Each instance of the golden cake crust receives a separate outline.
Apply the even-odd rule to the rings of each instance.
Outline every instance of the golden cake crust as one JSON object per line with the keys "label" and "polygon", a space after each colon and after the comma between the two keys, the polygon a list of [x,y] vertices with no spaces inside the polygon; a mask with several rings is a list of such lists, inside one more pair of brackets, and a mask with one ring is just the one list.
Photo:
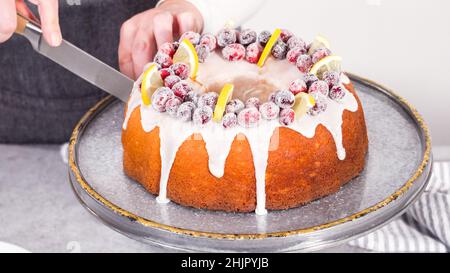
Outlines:
{"label": "golden cake crust", "polygon": [[[272,210],[293,208],[338,191],[340,187],[358,175],[364,167],[368,144],[367,133],[363,110],[352,84],[348,84],[347,88],[356,98],[359,107],[356,112],[344,111],[342,128],[343,144],[346,150],[346,158],[342,161],[338,159],[334,140],[329,131],[322,125],[318,125],[314,138],[308,138],[288,128],[282,127],[278,128],[278,142],[275,132],[271,140],[271,145],[279,144],[278,148],[269,150],[268,164],[266,172],[266,208]],[[208,165],[208,155],[201,135],[195,135],[186,140],[179,148],[170,173],[167,189],[167,197],[176,203],[197,208],[239,212],[250,212],[256,209],[256,181],[252,155],[249,144],[244,135],[238,135],[233,142],[225,166],[224,176],[219,179],[210,173]],[[137,181],[153,194],[158,195],[161,165],[159,131],[158,127],[149,132],[145,132],[141,125],[140,107],[133,111],[128,122],[127,129],[122,131],[123,157],[124,172],[130,177]]]}

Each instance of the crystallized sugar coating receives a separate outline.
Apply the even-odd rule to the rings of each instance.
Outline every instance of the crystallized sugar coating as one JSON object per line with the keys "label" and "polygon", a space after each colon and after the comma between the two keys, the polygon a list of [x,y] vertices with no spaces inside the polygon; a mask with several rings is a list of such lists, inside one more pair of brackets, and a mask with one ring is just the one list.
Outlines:
{"label": "crystallized sugar coating", "polygon": [[308,73],[313,64],[310,56],[306,54],[302,54],[304,55],[301,55],[297,58],[296,65],[300,72],[304,73]]}
{"label": "crystallized sugar coating", "polygon": [[279,120],[280,124],[287,126],[288,126],[293,123],[293,122],[295,118],[295,113],[292,109],[288,108],[281,110]]}
{"label": "crystallized sugar coating", "polygon": [[300,79],[295,79],[297,80],[292,81],[289,86],[289,91],[290,91],[295,95],[296,95],[301,92],[307,92],[308,90],[307,84],[306,84],[304,80]]}
{"label": "crystallized sugar coating", "polygon": [[238,38],[239,43],[243,45],[247,45],[256,42],[257,36],[257,35],[256,31],[250,29],[247,29],[243,30],[239,33]]}
{"label": "crystallized sugar coating", "polygon": [[261,105],[259,110],[263,119],[270,120],[272,120],[278,117],[279,116],[280,108],[273,102],[266,102]]}
{"label": "crystallized sugar coating", "polygon": [[325,48],[318,48],[312,55],[312,61],[314,64],[321,60],[322,59],[330,55],[331,55],[331,51],[329,49]]}
{"label": "crystallized sugar coating", "polygon": [[171,88],[177,83],[181,81],[181,78],[175,75],[171,75],[167,76],[164,80],[164,85],[169,88]]}
{"label": "crystallized sugar coating", "polygon": [[286,44],[282,41],[280,40],[278,41],[277,41],[273,47],[271,52],[273,57],[274,57],[278,59],[282,59],[286,58],[286,56],[288,48]]}
{"label": "crystallized sugar coating", "polygon": [[244,58],[245,56],[246,51],[244,46],[240,44],[234,43],[235,44],[230,44],[226,46],[222,49],[222,54],[225,59],[231,61],[238,61]]}
{"label": "crystallized sugar coating", "polygon": [[174,75],[174,72],[169,68],[164,68],[160,70],[160,75],[162,80],[164,81],[166,77],[171,76],[169,75]]}
{"label": "crystallized sugar coating", "polygon": [[237,117],[235,113],[228,113],[224,115],[222,120],[222,124],[224,128],[231,128],[236,126],[237,124]]}
{"label": "crystallized sugar coating", "polygon": [[286,90],[282,90],[278,92],[277,92],[275,96],[275,103],[281,108],[289,108],[293,106],[295,102],[295,98],[294,94],[290,91]]}
{"label": "crystallized sugar coating", "polygon": [[180,81],[173,85],[172,90],[175,96],[179,97],[181,100],[185,100],[186,95],[193,90],[192,86],[186,81],[182,80],[184,81]]}
{"label": "crystallized sugar coating", "polygon": [[178,107],[177,114],[177,118],[183,121],[187,122],[192,120],[192,116],[194,111],[196,107],[194,103],[192,102],[184,102]]}
{"label": "crystallized sugar coating", "polygon": [[184,63],[178,62],[180,63],[176,63],[170,66],[170,68],[174,73],[177,76],[184,80],[188,78],[190,74],[190,69],[188,65]]}
{"label": "crystallized sugar coating", "polygon": [[293,37],[293,33],[290,31],[286,29],[282,29],[280,34],[280,38],[284,43],[288,43],[287,42],[291,37]]}
{"label": "crystallized sugar coating", "polygon": [[198,107],[202,107],[207,106],[211,108],[212,109],[214,109],[217,102],[218,96],[219,95],[215,92],[209,92],[200,96],[197,103]]}
{"label": "crystallized sugar coating", "polygon": [[304,80],[308,87],[308,88],[315,82],[319,80],[316,75],[312,74],[308,74],[310,73],[304,75]]}
{"label": "crystallized sugar coating", "polygon": [[200,39],[199,45],[204,45],[208,46],[208,47],[210,51],[214,51],[216,49],[217,45],[217,41],[216,37],[212,34],[208,33],[204,34],[203,34]]}
{"label": "crystallized sugar coating", "polygon": [[294,47],[296,48],[291,49],[288,51],[286,56],[287,60],[291,63],[296,64],[299,56],[305,54],[306,52],[306,50],[302,48],[298,47]]}
{"label": "crystallized sugar coating", "polygon": [[315,104],[308,112],[309,115],[314,116],[318,115],[323,112],[325,112],[327,108],[327,104],[325,99],[321,97],[320,97],[315,100]]}
{"label": "crystallized sugar coating", "polygon": [[221,29],[217,35],[217,43],[220,47],[224,47],[231,44],[236,43],[237,39],[237,35],[235,30],[231,29]]}
{"label": "crystallized sugar coating", "polygon": [[182,101],[179,97],[174,97],[168,100],[167,101],[165,105],[166,111],[169,115],[175,117],[177,116],[177,112],[180,105],[181,105]]}
{"label": "crystallized sugar coating", "polygon": [[261,45],[265,46],[268,41],[270,38],[272,34],[271,32],[267,31],[262,31],[258,36],[258,41]]}
{"label": "crystallized sugar coating", "polygon": [[248,62],[253,63],[257,63],[261,55],[263,49],[260,44],[259,44],[255,42],[248,45],[246,49],[246,54],[245,58]]}
{"label": "crystallized sugar coating", "polygon": [[278,92],[281,92],[279,91],[274,91],[276,92],[272,92],[269,96],[268,101],[274,102],[275,104],[275,98]]}
{"label": "crystallized sugar coating", "polygon": [[208,46],[204,44],[200,44],[195,47],[198,57],[198,59],[200,63],[204,63],[209,56],[210,54],[210,50]]}
{"label": "crystallized sugar coating", "polygon": [[161,66],[161,68],[167,68],[171,66],[172,64],[172,58],[168,55],[164,53],[160,52],[159,52],[155,55],[154,60],[154,62]]}
{"label": "crystallized sugar coating", "polygon": [[152,96],[151,100],[152,106],[156,111],[160,112],[164,112],[166,111],[166,107],[165,106],[168,100],[173,98],[174,96],[172,90],[166,87],[161,87],[157,89],[156,89]]}
{"label": "crystallized sugar coating", "polygon": [[334,100],[337,101],[338,101],[342,100],[345,96],[345,90],[340,86],[336,85],[332,87],[329,92],[329,97]]}
{"label": "crystallized sugar coating", "polygon": [[237,114],[238,113],[245,108],[245,105],[241,100],[237,99],[232,99],[227,103],[225,111],[227,113],[233,113]]}
{"label": "crystallized sugar coating", "polygon": [[192,103],[197,104],[199,98],[199,94],[195,91],[191,91],[189,92],[188,92],[184,99],[185,101],[190,102],[194,102]]}
{"label": "crystallized sugar coating", "polygon": [[213,115],[213,111],[210,107],[206,106],[201,106],[203,107],[198,107],[198,108],[194,110],[193,117],[192,117],[194,124],[199,125],[204,125],[211,121]]}
{"label": "crystallized sugar coating", "polygon": [[257,108],[251,107],[252,108],[247,108],[241,111],[238,115],[238,124],[243,127],[248,128],[256,127],[261,119],[261,115]]}
{"label": "crystallized sugar coating", "polygon": [[183,41],[181,40],[186,39],[190,41],[193,45],[197,45],[200,41],[200,34],[192,31],[187,31],[189,32],[186,32],[181,36],[179,41]]}
{"label": "crystallized sugar coating", "polygon": [[327,97],[329,92],[329,88],[328,84],[324,81],[319,80],[311,84],[308,91],[310,95],[312,95],[315,99],[320,96]]}
{"label": "crystallized sugar coating", "polygon": [[174,44],[169,42],[166,42],[159,47],[158,52],[160,52],[170,56],[170,57],[174,57],[173,56],[176,51]]}
{"label": "crystallized sugar coating", "polygon": [[248,99],[247,100],[245,103],[245,107],[248,108],[255,107],[253,108],[259,109],[260,105],[261,104],[259,99],[255,97],[252,97]]}
{"label": "crystallized sugar coating", "polygon": [[307,51],[307,47],[305,42],[301,39],[297,37],[294,36],[290,38],[286,43],[289,49],[300,48],[305,52],[301,54],[305,54]]}
{"label": "crystallized sugar coating", "polygon": [[336,85],[339,85],[340,79],[340,73],[335,71],[326,71],[322,76],[324,81],[327,82],[330,88]]}

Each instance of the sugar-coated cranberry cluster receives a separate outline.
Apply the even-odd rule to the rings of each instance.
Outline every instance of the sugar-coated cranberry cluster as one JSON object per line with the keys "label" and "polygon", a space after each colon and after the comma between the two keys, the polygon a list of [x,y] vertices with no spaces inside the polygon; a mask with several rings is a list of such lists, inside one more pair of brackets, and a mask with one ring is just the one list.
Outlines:
{"label": "sugar-coated cranberry cluster", "polygon": [[[308,111],[308,115],[315,116],[327,110],[327,99],[338,101],[345,97],[345,91],[340,82],[340,72],[334,71],[325,72],[321,81],[313,74],[308,73],[313,64],[330,55],[330,50],[326,48],[320,48],[308,55],[309,47],[302,39],[295,36],[288,30],[282,30],[279,38],[273,47],[271,52],[273,57],[279,59],[285,59],[296,65],[304,77],[292,81],[286,90],[279,90],[272,93],[267,102],[261,102],[257,97],[251,97],[244,102],[236,98],[227,103],[222,121],[223,128],[231,128],[238,125],[247,128],[256,127],[261,120],[273,120],[278,119],[279,123],[286,126],[292,124],[295,118],[295,113],[292,108],[295,103],[295,95],[301,92],[309,93],[315,100],[315,105]],[[172,43],[166,43],[161,46],[154,58],[154,62],[158,64],[164,86],[157,89],[152,96],[152,107],[159,112],[166,112],[170,115],[186,122],[191,121],[197,125],[204,125],[212,121],[213,114],[218,98],[217,92],[197,93],[187,80],[190,74],[189,66],[183,63],[173,63],[172,59],[179,45],[179,41]],[[184,33],[179,40],[188,39],[195,47],[200,62],[204,62],[212,51],[220,48],[224,58],[230,61],[246,60],[251,63],[257,63],[264,47],[272,34],[268,31],[263,31],[258,34],[254,31],[248,29],[239,31],[232,29],[222,29],[217,35],[207,34],[201,35],[192,31]]]}

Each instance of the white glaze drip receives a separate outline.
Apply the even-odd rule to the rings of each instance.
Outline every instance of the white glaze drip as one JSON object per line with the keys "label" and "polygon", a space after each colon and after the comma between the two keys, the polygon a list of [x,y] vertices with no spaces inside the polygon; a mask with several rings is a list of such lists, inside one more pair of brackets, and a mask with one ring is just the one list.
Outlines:
{"label": "white glaze drip", "polygon": [[[151,132],[155,127],[159,127],[160,135],[161,174],[159,195],[157,199],[158,203],[167,203],[167,185],[171,168],[179,148],[185,140],[194,134],[201,134],[209,157],[208,162],[210,173],[219,178],[224,175],[225,164],[233,141],[238,134],[243,134],[247,139],[251,149],[255,171],[256,183],[257,207],[255,212],[259,215],[266,214],[265,174],[267,165],[270,141],[275,129],[282,126],[276,121],[262,121],[257,128],[243,128],[239,126],[229,129],[224,129],[221,124],[212,122],[203,127],[196,126],[191,122],[183,122],[171,117],[165,113],[158,113],[150,106],[143,106],[138,88],[140,80],[138,80],[135,85],[131,94],[123,127],[125,130],[132,112],[139,106],[141,111],[141,123],[145,132]],[[231,63],[212,57],[212,68],[204,64],[199,72],[198,80],[207,85],[216,82],[232,81],[233,77],[243,76],[252,77],[262,77],[266,80],[271,79],[271,84],[281,88],[286,87],[292,80],[301,76],[295,68],[295,76],[291,69],[283,65],[281,61],[272,61],[271,67],[268,63],[263,69],[259,70],[252,65],[245,62]],[[330,132],[335,142],[338,158],[344,161],[346,154],[342,142],[342,117],[344,110],[355,112],[359,108],[356,99],[349,91],[345,89],[346,95],[342,101],[338,102],[327,99],[328,106],[326,111],[317,116],[306,115],[296,121],[288,127],[309,138],[314,137],[317,126],[321,124]],[[341,81],[346,84],[351,81],[342,73]],[[214,72],[218,66],[222,66],[222,73]],[[230,65],[236,67],[229,70]],[[217,73],[215,79],[211,76]],[[296,67],[284,62],[291,67]]]}

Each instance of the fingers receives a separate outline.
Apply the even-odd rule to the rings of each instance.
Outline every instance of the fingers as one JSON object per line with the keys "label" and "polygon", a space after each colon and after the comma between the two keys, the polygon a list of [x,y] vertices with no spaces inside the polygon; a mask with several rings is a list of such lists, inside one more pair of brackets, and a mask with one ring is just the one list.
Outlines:
{"label": "fingers", "polygon": [[58,8],[58,0],[40,0],[34,2],[38,2],[38,9],[41,19],[42,28],[45,39],[49,45],[54,46],[60,46],[62,39],[59,23]]}
{"label": "fingers", "polygon": [[17,23],[15,3],[15,0],[1,0],[0,7],[0,42],[3,42],[9,39],[15,31]]}
{"label": "fingers", "polygon": [[120,32],[120,39],[118,52],[119,66],[122,73],[133,79],[137,79],[136,78],[133,65],[132,53],[134,38],[138,30],[138,25],[134,16],[133,18],[125,22],[122,26]]}
{"label": "fingers", "polygon": [[167,42],[172,42],[173,40],[173,30],[172,32],[173,24],[173,15],[168,12],[157,13],[153,18],[153,22],[154,34],[156,42],[158,48],[163,44]]}
{"label": "fingers", "polygon": [[195,21],[194,17],[191,13],[187,13],[183,12],[176,15],[176,17],[178,24],[179,32],[182,33],[186,33],[184,32],[195,30]]}
{"label": "fingers", "polygon": [[137,32],[133,42],[132,51],[133,68],[136,79],[143,71],[144,65],[150,62],[156,50],[156,45],[151,26],[146,27],[145,25],[142,25]]}

